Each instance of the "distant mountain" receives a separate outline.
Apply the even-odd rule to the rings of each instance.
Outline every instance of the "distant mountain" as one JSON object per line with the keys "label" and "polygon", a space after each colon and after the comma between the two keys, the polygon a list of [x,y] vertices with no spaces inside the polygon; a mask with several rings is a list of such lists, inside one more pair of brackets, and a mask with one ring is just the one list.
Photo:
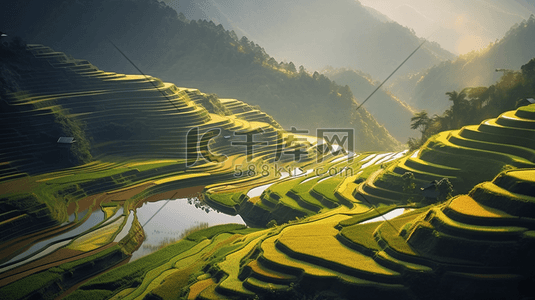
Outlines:
{"label": "distant mountain", "polygon": [[[363,106],[377,119],[377,121],[384,126],[394,137],[403,142],[407,141],[409,137],[415,135],[414,131],[410,129],[410,120],[415,111],[408,105],[381,87]],[[359,103],[362,103],[375,89],[381,82],[371,80],[370,76],[359,71],[347,69],[334,69],[330,68],[322,71],[322,73],[340,85],[348,85]]]}
{"label": "distant mountain", "polygon": [[510,27],[524,19],[528,19],[531,14],[535,14],[535,2],[531,0],[462,0],[432,1],[410,0],[359,0],[363,5],[374,7],[393,20],[404,26],[414,29],[418,36],[426,37],[430,36],[431,40],[438,42],[443,48],[456,54],[465,54],[473,50],[483,47],[496,40],[502,38]]}
{"label": "distant mountain", "polygon": [[455,90],[459,91],[466,87],[488,86],[496,82],[508,70],[519,70],[521,66],[535,56],[535,17],[530,18],[512,27],[502,39],[490,45],[484,50],[463,55],[453,61],[446,61],[417,74],[398,79],[389,86],[389,90],[412,105],[419,109],[425,109],[429,112],[436,113],[444,111],[451,104],[445,93]]}
{"label": "distant mountain", "polygon": [[268,55],[261,47],[244,37],[239,40],[235,33],[227,31],[220,25],[205,21],[189,21],[161,2],[146,0],[91,1],[87,0],[69,1],[54,0],[47,2],[26,0],[15,3],[0,12],[0,28],[12,35],[19,35],[28,42],[46,44],[59,51],[88,60],[100,68],[128,74],[139,73],[112,45],[111,40],[145,73],[179,85],[198,88],[209,93],[216,93],[222,97],[238,98],[252,105],[260,105],[263,111],[271,115],[286,129],[294,128],[306,130],[314,136],[316,128],[343,128],[354,127],[358,150],[386,150],[398,148],[400,144],[364,109],[355,112],[355,104],[350,88],[337,85],[326,77],[317,73],[309,74],[303,69],[298,70],[293,63],[280,63]]}
{"label": "distant mountain", "polygon": [[[286,59],[313,69],[318,70],[327,65],[337,68],[348,67],[364,71],[377,79],[386,78],[418,45],[421,41],[412,30],[390,21],[387,17],[372,9],[362,6],[358,1],[350,0],[329,1],[325,0],[302,0],[292,1],[278,0],[260,1],[238,0],[231,1],[217,0],[182,0],[179,5],[179,9],[188,19],[205,19],[210,20],[258,42],[272,55],[278,59]],[[411,73],[428,68],[442,61],[455,58],[453,54],[443,49],[436,43],[427,43],[395,76]]]}

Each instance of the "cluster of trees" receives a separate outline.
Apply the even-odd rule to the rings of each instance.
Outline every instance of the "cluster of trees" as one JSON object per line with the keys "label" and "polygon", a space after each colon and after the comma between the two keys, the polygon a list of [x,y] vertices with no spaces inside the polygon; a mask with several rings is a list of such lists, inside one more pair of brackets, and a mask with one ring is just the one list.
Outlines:
{"label": "cluster of trees", "polygon": [[[327,2],[323,0],[263,1],[236,0],[232,1],[220,0],[203,1],[193,0],[181,0],[183,4],[180,9],[190,19],[211,19],[221,23],[228,29],[233,29],[240,34],[246,34],[250,39],[262,41],[262,45],[277,57],[287,56],[315,69],[328,65],[350,67],[365,71],[379,79],[384,79],[421,41],[412,30],[388,19],[377,12],[370,12],[369,8],[356,1],[336,1]],[[455,56],[441,48],[437,43],[429,42],[393,76],[395,77],[405,73],[413,73],[432,66],[444,59],[453,59]],[[335,15],[336,18],[325,17]],[[227,16],[233,16],[231,21]]]}
{"label": "cluster of trees", "polygon": [[521,105],[523,99],[535,96],[535,57],[526,64],[522,66],[520,71],[503,70],[504,74],[497,83],[488,87],[478,87],[466,88],[460,91],[453,91],[445,93],[452,105],[441,115],[435,114],[431,117],[426,110],[422,110],[414,115],[411,120],[411,129],[419,130],[421,133],[421,138],[409,138],[408,142],[410,149],[417,149],[426,142],[429,137],[442,131],[458,129],[467,125],[475,125],[489,118],[495,118],[505,111],[512,110]]}

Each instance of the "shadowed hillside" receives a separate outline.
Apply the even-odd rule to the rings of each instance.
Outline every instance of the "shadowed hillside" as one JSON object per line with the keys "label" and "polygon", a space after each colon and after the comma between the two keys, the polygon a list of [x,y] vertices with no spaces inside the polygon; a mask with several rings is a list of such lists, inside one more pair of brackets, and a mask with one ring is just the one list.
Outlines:
{"label": "shadowed hillside", "polygon": [[[221,97],[236,97],[251,105],[259,105],[261,109],[275,118],[285,128],[307,129],[314,136],[316,128],[346,128],[351,126],[357,129],[357,148],[363,150],[378,150],[395,149],[400,144],[363,109],[354,113],[355,106],[351,92],[348,88],[337,85],[324,76],[317,74],[310,74],[296,68],[293,63],[280,63],[268,55],[262,48],[245,37],[240,39],[233,33],[206,21],[189,21],[178,16],[175,11],[161,3],[146,0],[82,1],[64,2],[57,1],[46,5],[39,1],[29,1],[17,2],[0,13],[6,14],[0,18],[0,26],[12,34],[18,34],[28,42],[45,44],[76,57],[82,57],[101,68],[129,74],[138,74],[137,70],[117,51],[107,39],[111,39],[145,74],[153,74],[163,80],[197,88],[209,93],[216,93]],[[17,10],[17,19],[11,16]],[[126,12],[117,16],[117,11]]]}
{"label": "shadowed hillside", "polygon": [[[280,59],[288,59],[316,70],[328,65],[338,68],[347,67],[358,69],[370,74],[377,80],[382,80],[388,76],[421,42],[412,30],[391,21],[363,6],[357,1],[350,0],[336,1],[314,0],[284,1],[280,0],[258,1],[239,0],[230,2],[217,0],[181,0],[178,8],[188,19],[205,19],[210,20],[249,38],[254,40],[266,48],[269,53]],[[399,70],[395,76],[416,72],[448,59],[453,59],[454,55],[443,49],[436,43],[425,44],[418,54]]]}
{"label": "shadowed hillside", "polygon": [[[409,128],[410,120],[414,113],[414,109],[384,89],[380,89],[363,105],[375,118],[381,124],[397,139],[401,141],[405,141],[415,133]],[[340,69],[326,69],[321,72],[338,84],[343,85],[348,85],[359,103],[362,103],[375,89],[380,83],[371,79],[370,76],[356,70]],[[406,127],[402,126],[406,123]]]}

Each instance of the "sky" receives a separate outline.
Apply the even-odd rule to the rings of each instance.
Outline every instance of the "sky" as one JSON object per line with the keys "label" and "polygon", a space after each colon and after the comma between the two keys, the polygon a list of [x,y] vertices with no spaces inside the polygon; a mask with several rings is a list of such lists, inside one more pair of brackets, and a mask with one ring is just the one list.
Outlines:
{"label": "sky", "polygon": [[502,38],[514,23],[519,23],[524,19],[528,19],[531,14],[535,14],[535,0],[397,0],[359,0],[361,4],[371,7],[404,26],[414,29],[417,35],[439,43],[444,48],[455,54],[463,54],[486,47],[490,43]]}

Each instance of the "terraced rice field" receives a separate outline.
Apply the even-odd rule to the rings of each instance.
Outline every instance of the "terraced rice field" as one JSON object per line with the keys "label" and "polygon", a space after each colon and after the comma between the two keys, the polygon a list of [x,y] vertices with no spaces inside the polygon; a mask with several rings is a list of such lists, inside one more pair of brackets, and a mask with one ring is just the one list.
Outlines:
{"label": "terraced rice field", "polygon": [[[438,206],[414,210],[386,222],[361,223],[380,211],[368,210],[369,216],[362,213],[351,216],[338,214],[320,219],[287,225],[271,229],[272,234],[261,236],[250,236],[255,240],[249,246],[231,255],[221,269],[226,274],[223,281],[214,280],[210,285],[205,283],[204,290],[198,294],[197,299],[245,297],[254,293],[261,295],[275,293],[290,296],[296,290],[291,288],[297,283],[307,289],[321,290],[330,285],[334,287],[339,295],[347,296],[351,293],[361,292],[364,299],[371,299],[380,295],[414,299],[445,293],[449,299],[459,297],[459,291],[451,288],[453,274],[460,274],[484,295],[516,293],[513,289],[503,291],[493,286],[495,282],[511,287],[522,278],[523,271],[512,271],[512,265],[522,268],[527,261],[532,261],[525,241],[534,226],[533,219],[527,218],[520,220],[494,207],[482,205],[481,196],[472,198],[472,193],[454,198]],[[534,182],[531,176],[523,176],[518,173],[533,174],[534,170],[524,171],[511,171],[502,175],[515,179],[516,185],[530,185]],[[361,222],[353,223],[346,221],[360,216]],[[531,196],[518,194],[517,197],[529,200]],[[449,218],[462,214],[463,221]],[[422,280],[432,286],[419,286]],[[483,217],[485,225],[479,225]],[[207,273],[218,278],[217,274]],[[504,257],[503,253],[512,253]]]}
{"label": "terraced rice field", "polygon": [[[218,100],[221,106],[232,114],[221,115],[206,110],[201,103],[205,103],[208,96],[195,89],[180,88],[150,76],[128,75],[102,71],[85,61],[72,59],[61,53],[40,45],[30,45],[31,59],[39,71],[32,70],[22,71],[19,85],[23,91],[8,95],[7,103],[18,114],[2,113],[2,121],[10,124],[0,132],[0,140],[3,144],[0,173],[0,189],[2,193],[0,217],[0,230],[3,242],[1,249],[0,263],[4,263],[5,277],[21,271],[30,260],[34,271],[46,266],[60,265],[60,260],[50,265],[49,256],[64,248],[80,253],[98,253],[115,244],[121,246],[115,250],[118,256],[110,265],[124,260],[141,242],[144,234],[134,215],[136,208],[146,199],[153,201],[170,197],[199,197],[203,186],[220,182],[242,181],[251,184],[263,180],[260,175],[235,177],[235,165],[243,165],[246,171],[250,164],[271,163],[285,134],[270,116],[236,99]],[[78,144],[60,147],[56,142],[62,133],[56,130],[47,133],[46,128],[53,127],[58,118],[66,119],[69,126],[84,133],[76,137],[81,145],[91,139],[90,148],[94,161],[69,167],[42,158],[50,156],[65,158]],[[251,132],[262,132],[254,137],[259,143],[252,161],[248,161],[243,147],[235,146],[225,137]],[[201,134],[215,130],[207,150],[199,142],[189,143],[187,135],[193,127]],[[314,150],[309,142],[303,145],[309,153],[302,161],[311,161]],[[96,222],[88,221],[101,214],[103,218]],[[193,161],[188,152],[197,155],[197,162]],[[280,162],[280,167],[286,167],[287,159]],[[38,289],[33,292],[43,296],[44,291]],[[117,211],[124,212],[124,216],[114,216]],[[86,261],[79,261],[80,266],[87,266]],[[3,281],[1,287],[13,281]],[[107,269],[99,266],[95,270]],[[56,283],[48,281],[49,286]]]}
{"label": "terraced rice field", "polygon": [[[84,61],[71,59],[44,46],[30,45],[36,65],[45,63],[47,71],[22,74],[21,92],[11,94],[7,102],[20,113],[16,116],[2,114],[21,131],[2,128],[0,138],[4,145],[0,165],[0,242],[0,294],[10,299],[59,297],[70,287],[78,287],[67,299],[186,299],[312,298],[323,294],[335,297],[369,299],[467,299],[474,297],[516,299],[526,296],[516,288],[533,277],[535,237],[535,114],[530,106],[460,130],[440,133],[415,152],[338,154],[318,150],[322,142],[311,136],[289,147],[305,151],[298,162],[284,155],[277,161],[277,152],[291,137],[268,115],[236,99],[213,99],[195,89],[180,88],[150,76],[125,75],[102,71]],[[193,232],[151,254],[127,263],[146,236],[137,213],[145,202],[187,197],[197,207],[241,216],[250,227],[234,224],[219,225]],[[93,161],[66,167],[42,160],[43,156],[69,153],[73,148],[58,148],[56,131],[45,139],[38,129],[65,119],[73,121],[69,126],[81,129],[80,141],[89,141]],[[431,181],[446,178],[454,185],[450,195],[435,199],[424,199],[419,189]],[[254,156],[245,152],[244,135],[256,133]],[[391,214],[407,208],[406,212],[389,220]],[[189,136],[197,131],[206,137]],[[471,287],[467,295],[461,286]]]}

